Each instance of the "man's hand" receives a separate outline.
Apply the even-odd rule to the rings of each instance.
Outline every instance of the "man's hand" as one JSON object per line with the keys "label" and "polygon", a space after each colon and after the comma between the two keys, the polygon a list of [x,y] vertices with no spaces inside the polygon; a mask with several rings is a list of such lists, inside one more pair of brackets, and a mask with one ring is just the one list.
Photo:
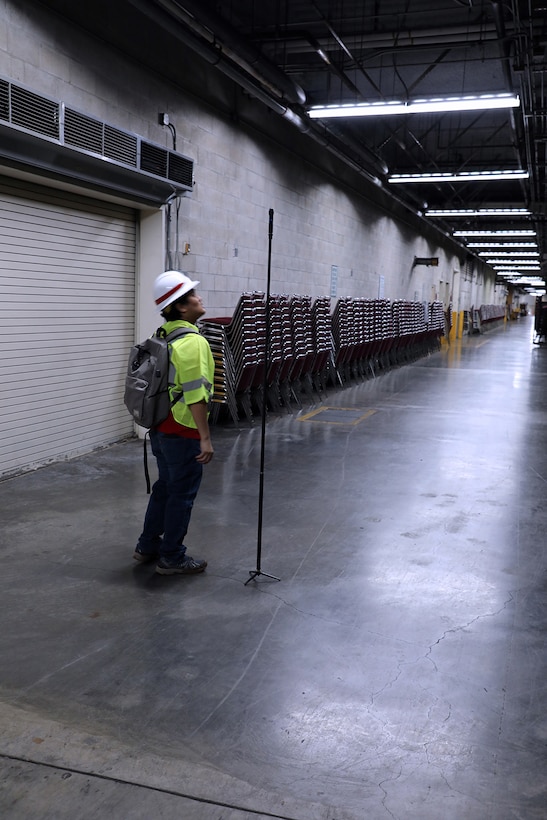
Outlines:
{"label": "man's hand", "polygon": [[214,451],[212,443],[210,436],[202,437],[200,441],[201,452],[196,458],[197,461],[204,464],[210,462],[213,457]]}
{"label": "man's hand", "polygon": [[209,430],[207,404],[203,401],[188,405],[200,435],[200,442],[201,452],[195,459],[200,463],[205,464],[211,461],[214,451]]}

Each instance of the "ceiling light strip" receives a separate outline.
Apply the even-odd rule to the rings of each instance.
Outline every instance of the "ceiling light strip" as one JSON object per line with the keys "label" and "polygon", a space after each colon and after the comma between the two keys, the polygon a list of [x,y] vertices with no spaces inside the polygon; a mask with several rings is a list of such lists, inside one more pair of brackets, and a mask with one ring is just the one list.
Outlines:
{"label": "ceiling light strip", "polygon": [[421,99],[405,101],[401,100],[337,104],[311,107],[308,112],[310,118],[315,119],[353,117],[365,117],[470,111],[515,108],[520,106],[519,96],[503,93],[496,94],[471,95],[460,97]]}
{"label": "ceiling light strip", "polygon": [[540,264],[532,264],[530,261],[527,265],[525,262],[513,262],[509,259],[485,259],[484,261],[493,268],[498,268],[501,270],[509,268],[517,268],[520,270],[541,270]]}
{"label": "ceiling light strip", "polygon": [[400,174],[394,174],[388,178],[388,182],[392,184],[423,183],[430,183],[484,181],[515,179],[529,179],[529,173],[521,169],[515,170],[488,170],[473,172],[447,173]]}
{"label": "ceiling light strip", "polygon": [[540,256],[539,252],[535,251],[504,251],[491,250],[487,251],[480,251],[478,255],[481,256],[492,256],[492,254],[496,254],[500,258],[525,258],[538,257]]}
{"label": "ceiling light strip", "polygon": [[453,232],[453,236],[464,237],[482,237],[503,238],[511,236],[528,237],[534,237],[537,235],[535,230],[501,230],[497,231],[477,230],[460,230]]}
{"label": "ceiling light strip", "polygon": [[498,217],[503,216],[520,217],[531,216],[531,211],[525,208],[481,208],[479,209],[430,209],[425,211],[425,216],[452,217]]}
{"label": "ceiling light strip", "polygon": [[475,242],[466,242],[467,247],[478,249],[480,248],[485,249],[489,249],[488,253],[496,253],[508,249],[526,248],[537,251],[537,244],[532,242],[485,242]]}

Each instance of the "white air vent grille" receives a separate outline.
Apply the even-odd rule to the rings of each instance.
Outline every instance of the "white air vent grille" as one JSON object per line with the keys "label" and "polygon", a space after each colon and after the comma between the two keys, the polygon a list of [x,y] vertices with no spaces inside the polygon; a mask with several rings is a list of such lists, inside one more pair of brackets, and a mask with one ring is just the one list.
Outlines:
{"label": "white air vent grille", "polygon": [[142,142],[141,147],[141,169],[158,176],[166,178],[168,169],[168,152],[164,149],[149,143]]}
{"label": "white air vent grille", "polygon": [[149,143],[141,142],[141,156],[140,165],[141,169],[160,177],[165,178],[191,189],[193,185],[193,162],[184,156]]}
{"label": "white air vent grille", "polygon": [[137,167],[138,145],[137,137],[105,124],[104,131],[104,155],[111,159],[113,159],[133,167]]}
{"label": "white air vent grille", "polygon": [[14,124],[55,139],[59,139],[59,116],[60,104],[47,99],[19,87],[11,85],[11,100],[10,121]]}
{"label": "white air vent grille", "polygon": [[136,136],[129,134],[100,121],[65,107],[64,128],[64,140],[65,144],[102,155],[133,167],[137,167],[138,140]]}
{"label": "white air vent grille", "polygon": [[75,147],[101,154],[103,150],[103,124],[100,122],[87,116],[83,115],[69,109],[65,109],[64,132],[64,138],[65,144]]}
{"label": "white air vent grille", "polygon": [[9,121],[9,83],[4,80],[0,80],[0,119],[2,120]]}
{"label": "white air vent grille", "polygon": [[193,189],[193,161],[185,156],[142,140],[139,136],[118,129],[106,123],[67,107],[63,104],[40,96],[0,78],[0,120],[33,133],[53,139],[66,146],[90,153],[176,184],[178,188]]}
{"label": "white air vent grille", "polygon": [[191,189],[193,184],[193,163],[185,157],[182,156],[173,152],[169,152],[169,161],[168,178]]}

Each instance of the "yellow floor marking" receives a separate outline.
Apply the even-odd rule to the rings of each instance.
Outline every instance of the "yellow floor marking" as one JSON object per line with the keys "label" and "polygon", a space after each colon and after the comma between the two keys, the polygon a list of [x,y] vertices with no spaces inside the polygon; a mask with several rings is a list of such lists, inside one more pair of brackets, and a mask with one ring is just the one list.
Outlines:
{"label": "yellow floor marking", "polygon": [[362,415],[357,418],[350,421],[346,421],[323,419],[317,418],[318,415],[326,411],[345,412],[349,412],[354,413],[360,411],[355,408],[333,407],[321,407],[306,414],[298,418],[299,421],[307,421],[311,420],[326,424],[345,424],[356,425],[378,411],[374,409],[365,410]]}

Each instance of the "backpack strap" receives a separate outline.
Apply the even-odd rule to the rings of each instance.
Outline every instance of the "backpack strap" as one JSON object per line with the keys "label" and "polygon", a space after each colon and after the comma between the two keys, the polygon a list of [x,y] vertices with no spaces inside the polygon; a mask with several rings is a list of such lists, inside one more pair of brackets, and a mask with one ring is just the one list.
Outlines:
{"label": "backpack strap", "polygon": [[153,335],[159,338],[165,338],[169,343],[175,340],[176,338],[181,337],[190,333],[195,333],[199,334],[199,330],[191,327],[182,327],[176,328],[168,334],[167,334],[162,326],[160,326]]}
{"label": "backpack strap", "polygon": [[149,496],[151,493],[151,484],[148,466],[147,438],[149,435],[150,430],[147,430],[144,435],[143,444],[144,451],[143,455],[144,463],[144,469],[147,492]]}

